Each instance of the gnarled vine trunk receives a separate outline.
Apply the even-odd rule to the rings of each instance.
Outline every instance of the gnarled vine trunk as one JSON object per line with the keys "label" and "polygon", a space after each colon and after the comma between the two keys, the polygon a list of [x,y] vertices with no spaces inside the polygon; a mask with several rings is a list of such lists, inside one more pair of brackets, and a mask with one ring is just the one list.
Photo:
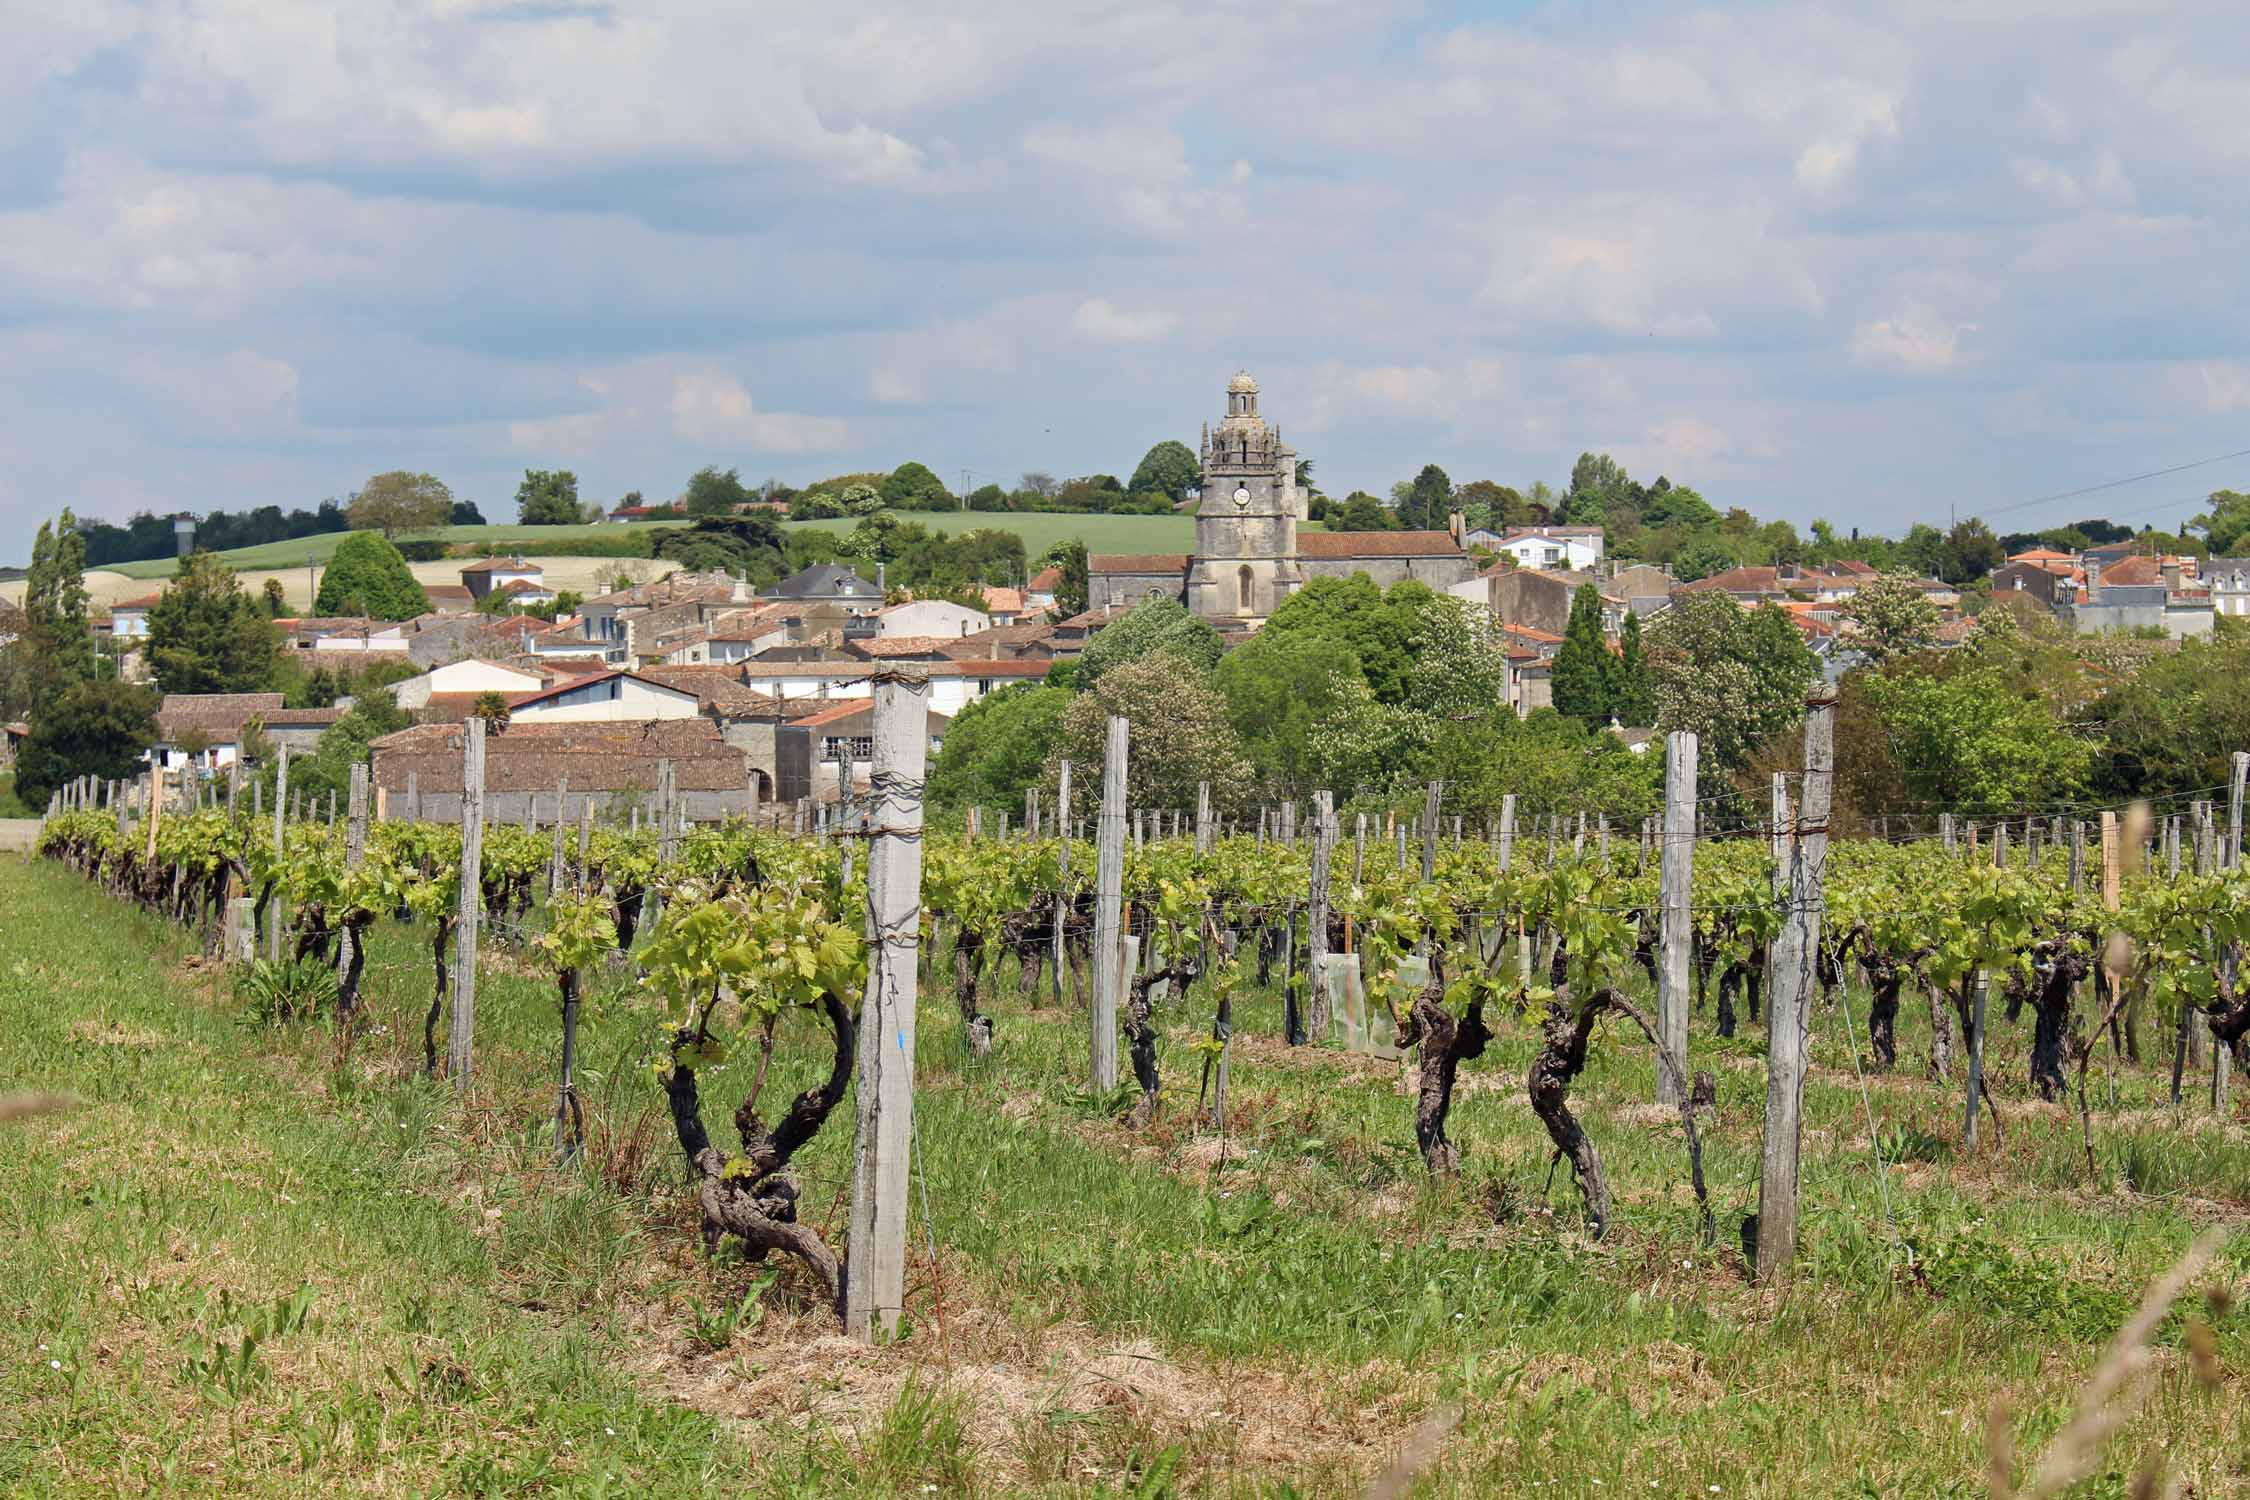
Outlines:
{"label": "gnarled vine trunk", "polygon": [[978,1009],[978,993],[986,944],[982,934],[965,927],[957,933],[953,954],[957,1007],[963,1023],[965,1044],[971,1057],[983,1058],[989,1055],[994,1029],[993,1020]]}
{"label": "gnarled vine trunk", "polygon": [[1433,979],[1411,1001],[1406,1024],[1397,1039],[1399,1047],[1418,1047],[1419,1071],[1416,1123],[1417,1142],[1427,1170],[1434,1175],[1457,1173],[1462,1155],[1445,1131],[1461,1062],[1481,1056],[1494,1035],[1484,1021],[1484,1000],[1474,999],[1458,1018],[1443,1003],[1444,981],[1433,963]]}
{"label": "gnarled vine trunk", "polygon": [[844,1283],[842,1264],[813,1228],[797,1221],[798,1186],[785,1172],[794,1154],[815,1135],[841,1099],[851,1078],[856,1029],[851,1012],[833,996],[822,996],[822,1014],[830,1027],[835,1051],[828,1079],[800,1093],[774,1127],[768,1129],[756,1113],[754,1092],[737,1107],[733,1119],[741,1144],[738,1169],[729,1175],[726,1157],[712,1144],[703,1118],[696,1070],[678,1061],[682,1049],[700,1040],[700,1030],[684,1028],[673,1037],[672,1066],[662,1079],[678,1138],[695,1179],[702,1237],[711,1255],[729,1234],[742,1242],[752,1262],[778,1250],[798,1257],[819,1281],[825,1298],[840,1314]]}

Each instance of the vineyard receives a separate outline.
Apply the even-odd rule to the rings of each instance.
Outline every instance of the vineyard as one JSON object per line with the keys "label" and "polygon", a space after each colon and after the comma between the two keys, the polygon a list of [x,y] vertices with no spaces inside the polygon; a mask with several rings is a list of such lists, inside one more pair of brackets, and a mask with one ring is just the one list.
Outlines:
{"label": "vineyard", "polygon": [[[434,1128],[449,1111],[525,1200],[564,1198],[638,1247],[603,1260],[566,1232],[529,1256],[581,1306],[630,1317],[646,1384],[737,1423],[761,1483],[816,1452],[876,1493],[1354,1493],[1422,1437],[1436,1447],[1414,1493],[1477,1494],[1547,1483],[1575,1493],[2012,1493],[2057,1493],[2083,1469],[2095,1493],[2119,1493],[2153,1454],[2198,1495],[2244,1484],[2243,1320],[2220,1300],[2156,1308],[2150,1377],[2117,1397],[2113,1444],[2058,1437],[2102,1346],[2197,1233],[2250,1211],[2250,1158],[2231,1075],[2250,1012],[2234,974],[2250,925],[2250,871],[2206,808],[2088,810],[1910,840],[1829,840],[1810,775],[1765,830],[1726,834],[1576,820],[1467,830],[1441,807],[1401,823],[1292,808],[1230,836],[1189,810],[1135,820],[1105,801],[1099,838],[917,834],[920,913],[892,926],[870,918],[870,807],[817,835],[752,825],[483,827],[468,893],[461,827],[402,821],[278,819],[212,797],[148,820],[84,797],[47,820],[40,853],[218,963],[233,1007],[319,1109]],[[862,1248],[851,1242],[855,1080],[883,1045],[862,1005],[888,953],[917,969],[911,1133],[886,1155],[909,1203],[895,1343],[839,1341]],[[2236,1242],[2197,1287],[2239,1284],[2250,1263]],[[592,1459],[546,1471],[555,1493],[589,1481]],[[465,912],[482,979],[459,977]]]}

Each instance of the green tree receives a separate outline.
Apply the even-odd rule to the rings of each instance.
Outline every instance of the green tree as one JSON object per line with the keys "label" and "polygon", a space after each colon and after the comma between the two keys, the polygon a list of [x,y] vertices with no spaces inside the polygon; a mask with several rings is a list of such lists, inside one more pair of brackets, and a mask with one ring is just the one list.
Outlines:
{"label": "green tree", "polygon": [[454,526],[482,526],[487,524],[478,506],[472,501],[455,500],[451,506],[447,523]]}
{"label": "green tree", "polygon": [[31,720],[31,732],[19,752],[16,768],[17,795],[28,805],[43,809],[52,792],[78,776],[91,775],[104,779],[126,779],[141,769],[141,758],[157,739],[156,695],[148,689],[112,679],[100,681],[83,680],[70,683]]}
{"label": "green tree", "polygon": [[1009,493],[996,483],[989,483],[973,490],[967,498],[968,508],[973,511],[988,512],[1001,512],[1009,509]]}
{"label": "green tree", "polygon": [[268,577],[264,582],[261,594],[261,603],[269,618],[280,619],[288,616],[289,608],[285,593],[278,578]]}
{"label": "green tree", "polygon": [[1721,591],[1682,592],[1649,636],[1649,661],[1656,694],[1656,729],[1689,730],[1700,736],[1699,752],[1716,771],[1730,773],[1740,768],[1755,745],[1801,720],[1806,695],[1820,674],[1819,664],[1788,616],[1771,604],[1747,612]]}
{"label": "green tree", "polygon": [[1044,762],[1072,693],[1068,688],[1030,683],[1007,686],[966,705],[955,717],[929,775],[928,792],[935,805],[952,811],[975,805],[1021,807],[1025,790],[1039,784]]}
{"label": "green tree", "polygon": [[1453,487],[1444,470],[1435,464],[1427,464],[1415,477],[1397,509],[1400,528],[1409,530],[1442,529],[1446,526],[1453,503]]}
{"label": "green tree", "polygon": [[1399,529],[1401,523],[1397,513],[1377,498],[1363,491],[1354,491],[1342,504],[1340,511],[1331,510],[1330,530],[1352,532],[1378,531]]}
{"label": "green tree", "polygon": [[1200,478],[1199,462],[1194,452],[1177,440],[1165,440],[1151,447],[1135,469],[1127,485],[1130,492],[1160,492],[1174,502],[1184,499],[1188,490],[1196,485]]}
{"label": "green tree", "polygon": [[1040,559],[1039,570],[1051,566],[1059,569],[1062,577],[1055,590],[1054,616],[1058,619],[1067,619],[1084,612],[1089,602],[1088,549],[1082,540],[1074,538],[1054,543]]}
{"label": "green tree", "polygon": [[1462,513],[1465,528],[1472,530],[1486,528],[1503,531],[1528,520],[1529,511],[1522,495],[1511,487],[1480,479],[1461,485],[1455,495],[1455,503]]}
{"label": "green tree", "polygon": [[2005,561],[2005,553],[1997,538],[1986,523],[1974,516],[1958,522],[1946,536],[1942,567],[1939,576],[1954,584],[1968,583],[1983,577]]}
{"label": "green tree", "polygon": [[1189,613],[1177,599],[1161,597],[1147,600],[1106,625],[1090,638],[1080,658],[1078,680],[1082,688],[1092,686],[1109,672],[1160,655],[1172,658],[1174,674],[1206,675],[1217,665],[1224,648],[1211,624]]}
{"label": "green tree", "polygon": [[1552,666],[1552,699],[1556,711],[1594,727],[1606,726],[1615,710],[1617,667],[1602,630],[1602,606],[1598,588],[1587,582],[1575,590],[1563,642]]}
{"label": "green tree", "polygon": [[1857,626],[1852,642],[1869,667],[1879,669],[1896,658],[1935,648],[1941,612],[1910,574],[1892,571],[1861,587],[1843,613]]}
{"label": "green tree", "polygon": [[[234,573],[216,554],[200,550],[148,613],[149,659],[157,683],[164,693],[233,693],[271,690],[281,645],[278,631],[259,601],[243,591]],[[388,546],[370,533],[349,538]]]}
{"label": "green tree", "polygon": [[1120,714],[1132,722],[1126,777],[1128,805],[1153,809],[1194,809],[1199,782],[1209,781],[1215,806],[1230,812],[1250,781],[1250,767],[1227,714],[1225,701],[1203,673],[1182,671],[1175,656],[1164,652],[1112,669],[1070,701],[1061,718],[1043,781],[1051,795],[1059,778],[1059,760],[1070,758],[1076,775],[1093,785],[1105,758],[1107,719]]}
{"label": "green tree", "polygon": [[1413,647],[1423,606],[1437,596],[1425,585],[1409,579],[1393,585],[1386,594],[1362,573],[1348,579],[1315,578],[1280,603],[1259,636],[1304,634],[1330,639],[1354,654],[1375,700],[1388,706],[1408,701],[1415,662]]}
{"label": "green tree", "polygon": [[1496,718],[1508,714],[1507,640],[1489,612],[1451,595],[1434,595],[1420,604],[1410,645],[1413,658],[1406,701],[1414,713],[1432,722],[1458,722]]}
{"label": "green tree", "polygon": [[516,494],[520,523],[527,525],[571,525],[580,522],[581,508],[577,490],[577,477],[572,471],[543,471],[527,470]]}
{"label": "green tree", "polygon": [[[322,734],[311,756],[291,756],[288,782],[293,792],[302,789],[310,800],[333,792],[340,802],[348,796],[352,765],[369,761],[371,744],[381,736],[412,726],[414,716],[398,707],[391,692],[377,690],[360,692],[352,709]],[[260,772],[272,791],[273,769],[269,765]]]}
{"label": "green tree", "polygon": [[1654,726],[1657,717],[1654,681],[1645,653],[1638,616],[1628,609],[1621,630],[1621,650],[1613,683],[1610,713],[1623,727],[1646,728]]}
{"label": "green tree", "polygon": [[316,616],[359,615],[381,620],[407,620],[429,611],[427,595],[394,545],[377,534],[362,532],[347,537],[338,545],[325,570],[313,608]]}
{"label": "green tree", "polygon": [[1886,739],[1912,797],[1932,805],[1979,813],[2014,813],[2075,795],[2084,785],[2092,750],[2084,739],[2066,732],[2041,696],[2021,691],[2003,665],[1968,651],[1957,660],[1926,667],[1921,659],[1902,660],[1867,682],[1867,693],[1882,719]]}
{"label": "green tree", "polygon": [[1336,769],[1332,758],[1316,753],[1324,728],[1355,711],[1357,698],[1372,704],[1357,657],[1338,640],[1308,633],[1260,631],[1220,661],[1213,679],[1266,797],[1304,797],[1323,786],[1349,793],[1358,781],[1334,784],[1320,778]]}
{"label": "green tree", "polygon": [[688,514],[701,517],[720,517],[733,515],[743,504],[753,498],[740,479],[738,469],[730,468],[722,471],[713,466],[706,466],[690,476],[680,500]]}
{"label": "green tree", "polygon": [[97,661],[88,616],[89,595],[83,582],[87,546],[72,511],[66,508],[54,524],[42,523],[37,532],[27,575],[23,608],[29,637],[49,693],[96,676]]}
{"label": "green tree", "polygon": [[1636,488],[1624,468],[1606,454],[1583,453],[1573,466],[1569,489],[1556,512],[1555,519],[1566,524],[1599,524],[1608,520],[1611,507],[1635,503],[1639,497]]}
{"label": "green tree", "polygon": [[1693,542],[1682,548],[1673,560],[1674,575],[1681,582],[1692,582],[1728,571],[1739,565],[1737,554],[1727,543],[1714,537],[1707,537]]}
{"label": "green tree", "polygon": [[1651,494],[1641,507],[1641,523],[1646,528],[1679,527],[1694,531],[1715,526],[1719,519],[1717,511],[1694,489],[1683,486],[1668,486],[1663,491]]}
{"label": "green tree", "polygon": [[1488,720],[1442,723],[1421,747],[1410,769],[1410,781],[1444,780],[1447,805],[1483,817],[1497,814],[1505,797],[1514,795],[1519,820],[1597,807],[1626,824],[1656,811],[1661,803],[1663,756],[1633,753],[1612,735],[1545,708],[1522,720],[1505,714]]}
{"label": "green tree", "polygon": [[880,486],[879,499],[881,505],[896,510],[949,511],[957,508],[955,499],[935,473],[920,462],[909,461],[901,464],[886,477]]}
{"label": "green tree", "polygon": [[2208,498],[2208,510],[2188,523],[2189,527],[2201,531],[2211,554],[2215,556],[2234,556],[2250,535],[2250,496],[2230,489],[2212,492]]}
{"label": "green tree", "polygon": [[388,540],[399,532],[428,529],[449,524],[454,508],[453,494],[443,482],[428,474],[416,474],[401,470],[374,475],[350,500],[346,511],[352,528],[379,531]]}

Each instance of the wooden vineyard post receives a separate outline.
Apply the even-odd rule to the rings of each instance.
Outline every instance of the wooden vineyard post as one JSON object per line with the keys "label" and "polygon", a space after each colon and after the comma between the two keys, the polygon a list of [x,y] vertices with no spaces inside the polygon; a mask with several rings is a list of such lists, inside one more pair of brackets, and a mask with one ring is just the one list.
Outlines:
{"label": "wooden vineyard post", "polygon": [[[1660,954],[1658,994],[1658,1034],[1674,1067],[1657,1069],[1657,1096],[1660,1103],[1677,1105],[1680,1081],[1686,1079],[1692,926],[1691,899],[1697,804],[1698,738],[1692,731],[1679,730],[1667,735],[1665,809],[1659,863],[1660,889]],[[1513,797],[1503,804],[1504,841],[1512,836]]]}
{"label": "wooden vineyard post", "polygon": [[233,820],[237,812],[242,776],[242,764],[240,759],[229,762],[226,799],[226,809],[229,820]]}
{"label": "wooden vineyard post", "polygon": [[[1309,879],[1305,1026],[1307,1039],[1318,1043],[1329,1037],[1331,1022],[1326,983],[1328,948],[1329,883],[1336,833],[1331,792],[1321,791],[1315,794]],[[1287,1043],[1296,1044],[1297,1037],[1286,1037]]]}
{"label": "wooden vineyard post", "polygon": [[1498,872],[1504,874],[1510,869],[1515,831],[1516,794],[1503,794],[1499,825],[1496,860]]}
{"label": "wooden vineyard post", "polygon": [[567,808],[568,777],[566,773],[558,778],[557,797],[549,875],[549,891],[550,899],[562,891],[565,881],[565,859],[566,831],[568,827]]}
{"label": "wooden vineyard post", "polygon": [[[2229,791],[2228,831],[2225,848],[2224,869],[2234,869],[2241,858],[2246,777],[2250,777],[2250,752],[2235,752],[2232,758]],[[2210,1098],[2213,1110],[2223,1119],[2228,1115],[2233,1053],[2232,1047],[2211,1036],[2212,1069]],[[2230,985],[2234,982],[2239,965],[2239,946],[2230,942],[2221,956],[2222,973]],[[2208,1026],[2195,1028],[2209,1036]]]}
{"label": "wooden vineyard post", "polygon": [[1122,715],[1108,718],[1102,797],[1097,827],[1096,925],[1093,958],[1093,993],[1090,1008],[1090,1085],[1095,1094],[1105,1094],[1116,1088],[1118,1079],[1117,1033],[1116,1024],[1121,976],[1121,892],[1126,830],[1126,778],[1130,725]]}
{"label": "wooden vineyard post", "polygon": [[481,848],[484,826],[486,720],[473,714],[463,721],[464,739],[463,787],[461,797],[461,850],[458,881],[459,901],[448,1052],[448,1065],[457,1092],[466,1093],[470,1081],[474,1027],[478,925],[481,912]]}
{"label": "wooden vineyard post", "polygon": [[1949,855],[1956,850],[1956,837],[1953,816],[1950,812],[1939,814],[1939,824],[1940,838],[1944,849]]}
{"label": "wooden vineyard post", "polygon": [[1425,884],[1434,881],[1441,801],[1442,781],[1432,779],[1427,786],[1422,824],[1421,879]]}
{"label": "wooden vineyard post", "polygon": [[880,672],[874,683],[867,901],[869,961],[857,1050],[857,1121],[845,1315],[847,1334],[865,1344],[895,1336],[903,1302],[907,1220],[912,1159],[917,960],[921,906],[922,792],[927,760],[927,681],[921,674],[893,668]]}
{"label": "wooden vineyard post", "polygon": [[1964,1122],[1964,1145],[1972,1150],[1976,1144],[1981,1090],[1983,1086],[1983,1063],[1989,984],[1988,972],[1980,969],[1974,978],[1970,1027],[1967,1039],[1967,1080]]}
{"label": "wooden vineyard post", "polygon": [[[285,745],[279,749],[277,757],[276,790],[273,831],[273,851],[278,864],[285,847],[285,814],[288,804],[288,776],[290,756],[289,748]],[[269,901],[267,955],[270,961],[279,962],[282,950],[282,922],[281,899],[278,893]]]}
{"label": "wooden vineyard post", "polygon": [[589,867],[594,816],[593,798],[589,795],[582,798],[576,854],[576,886],[582,892],[587,886],[587,872]]}
{"label": "wooden vineyard post", "polygon": [[[369,766],[364,762],[354,762],[350,768],[345,863],[346,872],[357,870],[364,861],[368,816]],[[338,950],[338,976],[349,971],[358,938],[353,928],[346,922],[342,927]]]}
{"label": "wooden vineyard post", "polygon": [[418,822],[422,820],[422,807],[418,783],[418,772],[411,770],[407,773],[406,810],[406,819],[411,822]]}
{"label": "wooden vineyard post", "polygon": [[1028,840],[1036,840],[1039,835],[1039,804],[1038,787],[1026,787],[1022,830],[1024,838]]}
{"label": "wooden vineyard post", "polygon": [[1060,763],[1056,807],[1059,865],[1052,938],[1053,993],[1058,1007],[1064,1003],[1064,971],[1066,958],[1067,926],[1070,909],[1068,896],[1071,846],[1071,760],[1063,759]]}
{"label": "wooden vineyard post", "polygon": [[1824,905],[1824,876],[1832,789],[1835,698],[1832,689],[1824,689],[1807,704],[1803,790],[1789,849],[1786,907],[1769,961],[1768,1020],[1768,1085],[1761,1172],[1755,1276],[1769,1285],[1786,1277],[1797,1249],[1801,1120],[1811,997],[1814,992]]}
{"label": "wooden vineyard post", "polygon": [[1356,816],[1355,842],[1353,870],[1353,884],[1356,888],[1361,884],[1363,871],[1368,819],[1363,811]]}
{"label": "wooden vineyard post", "polygon": [[1208,854],[1212,849],[1214,832],[1211,808],[1210,783],[1205,780],[1198,783],[1195,833],[1196,849],[1199,854]]}

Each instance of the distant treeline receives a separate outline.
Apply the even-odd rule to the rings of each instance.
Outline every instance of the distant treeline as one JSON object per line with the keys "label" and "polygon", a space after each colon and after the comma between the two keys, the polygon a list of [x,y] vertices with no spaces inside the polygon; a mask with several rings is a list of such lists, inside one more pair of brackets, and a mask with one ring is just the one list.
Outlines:
{"label": "distant treeline", "polygon": [[[195,544],[205,550],[222,551],[351,530],[352,526],[342,505],[330,498],[313,510],[295,509],[286,512],[272,504],[237,514],[217,509],[198,519]],[[122,526],[100,521],[82,521],[78,527],[86,543],[87,567],[172,558],[177,548],[172,517],[137,513]],[[456,502],[450,522],[455,525],[485,524],[473,503]]]}

